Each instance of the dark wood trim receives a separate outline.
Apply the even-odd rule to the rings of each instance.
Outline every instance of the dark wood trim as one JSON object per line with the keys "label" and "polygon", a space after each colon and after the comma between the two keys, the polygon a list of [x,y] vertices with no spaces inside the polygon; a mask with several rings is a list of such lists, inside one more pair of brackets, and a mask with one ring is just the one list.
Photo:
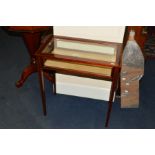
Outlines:
{"label": "dark wood trim", "polygon": [[54,95],[56,95],[56,74],[57,73],[53,72],[54,77],[53,90]]}
{"label": "dark wood trim", "polygon": [[47,40],[46,40],[44,44],[43,42],[37,51],[36,51],[35,55],[38,56],[39,56],[39,53],[40,55],[42,51],[49,43],[51,40],[53,42],[54,41],[53,34],[51,34]]}
{"label": "dark wood trim", "polygon": [[70,62],[78,64],[84,64],[88,65],[101,67],[103,66],[111,68],[115,66],[116,67],[120,67],[120,66],[119,64],[111,63],[110,63],[106,61],[102,61],[90,59],[78,58],[77,58],[70,56],[64,56],[52,54],[45,54],[47,55],[43,55],[42,57],[45,62],[47,59],[52,60],[59,60],[65,62]]}
{"label": "dark wood trim", "polygon": [[70,75],[74,75],[82,77],[86,77],[90,78],[99,79],[111,81],[112,79],[112,77],[110,76],[104,76],[100,74],[96,74],[89,72],[79,71],[75,70],[71,70],[67,69],[69,70],[53,67],[55,68],[49,67],[43,67],[43,69],[47,71],[48,70],[58,73],[63,74]]}
{"label": "dark wood trim", "polygon": [[112,109],[112,105],[114,96],[114,94],[116,91],[119,78],[120,68],[116,68],[118,67],[114,68],[113,73],[114,76],[113,76],[111,88],[109,100],[108,105],[108,109],[106,117],[105,127],[108,127],[109,122]]}
{"label": "dark wood trim", "polygon": [[41,93],[42,102],[43,114],[46,115],[47,113],[46,107],[46,103],[45,88],[44,79],[42,66],[41,62],[41,58],[39,57],[37,57],[36,61],[37,59],[37,65],[38,75],[40,87]]}
{"label": "dark wood trim", "polygon": [[23,34],[23,32],[30,33],[34,33],[38,32],[45,31],[49,30],[50,26],[7,26],[7,29],[10,31],[22,32]]}
{"label": "dark wood trim", "polygon": [[97,40],[89,39],[79,38],[67,37],[69,36],[65,37],[67,36],[62,36],[54,35],[54,38],[58,39],[62,39],[72,41],[77,41],[85,43],[85,42],[88,43],[93,43],[97,44],[106,45],[113,47],[115,47],[119,45],[121,45],[121,43],[112,42]]}

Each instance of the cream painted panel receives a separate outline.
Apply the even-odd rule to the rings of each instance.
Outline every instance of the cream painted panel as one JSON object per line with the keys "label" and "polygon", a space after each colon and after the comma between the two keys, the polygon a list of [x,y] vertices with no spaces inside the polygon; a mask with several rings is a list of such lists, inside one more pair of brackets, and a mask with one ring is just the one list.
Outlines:
{"label": "cream painted panel", "polygon": [[109,100],[109,96],[110,92],[111,82],[107,81],[91,79],[87,78],[82,78],[74,76],[64,75],[60,74],[56,74],[56,89],[57,93],[61,94],[77,96],[82,97],[90,98],[95,99],[108,101]]}
{"label": "cream painted panel", "polygon": [[[91,98],[104,100],[108,100],[109,98],[110,89],[111,83],[107,81],[96,80],[92,79],[77,77],[58,74],[56,76],[57,93],[85,97]],[[82,38],[89,39],[106,41],[122,43],[123,41],[124,34],[125,30],[125,26],[76,26],[54,26],[54,34],[57,35],[65,36]]]}
{"label": "cream painted panel", "polygon": [[72,42],[57,40],[56,44],[57,46],[57,48],[62,48],[75,50],[84,51],[88,52],[87,51],[91,52],[104,53],[114,55],[115,49],[114,47],[103,46],[102,44],[102,46],[93,44],[89,44],[78,42]]}
{"label": "cream painted panel", "polygon": [[94,52],[95,53],[91,52],[87,52],[81,51],[69,50],[57,48],[53,50],[52,53],[55,54],[67,56],[71,56],[79,58],[84,58],[94,60],[106,61],[112,64],[116,61],[116,57],[115,55],[105,54],[96,53]]}
{"label": "cream painted panel", "polygon": [[54,34],[57,35],[73,37],[83,38],[90,39],[106,41],[122,43],[123,41],[124,34],[125,30],[125,26],[54,26]]}

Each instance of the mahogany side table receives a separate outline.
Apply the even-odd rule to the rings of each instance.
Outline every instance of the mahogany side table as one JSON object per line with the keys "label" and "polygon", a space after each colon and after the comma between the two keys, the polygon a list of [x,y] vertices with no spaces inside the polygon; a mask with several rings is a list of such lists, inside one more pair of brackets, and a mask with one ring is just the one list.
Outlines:
{"label": "mahogany side table", "polygon": [[[35,55],[34,55],[37,50],[39,47],[41,43],[41,34],[50,30],[50,27],[48,26],[10,26],[6,28],[10,31],[12,31],[20,33],[28,50],[30,58],[30,64],[26,67],[22,73],[20,78],[16,83],[16,87],[22,87],[27,78],[32,74],[32,73],[37,72],[37,67],[36,62]],[[44,72],[45,77],[50,81],[53,81],[53,79],[49,74],[49,73]]]}
{"label": "mahogany side table", "polygon": [[46,71],[51,71],[54,77],[53,90],[54,94],[56,94],[56,81],[55,74],[57,73],[61,74],[77,76],[85,78],[85,77],[95,79],[102,80],[111,81],[111,86],[109,96],[108,108],[106,116],[105,127],[107,127],[109,122],[110,116],[112,109],[112,104],[114,101],[115,92],[116,92],[121,68],[120,64],[121,60],[122,44],[118,43],[107,42],[96,40],[91,40],[79,38],[74,38],[63,36],[56,36],[54,35],[46,41],[39,49],[35,54],[37,63],[39,81],[42,100],[42,104],[43,110],[44,115],[47,115],[46,104],[45,86],[43,73]]}

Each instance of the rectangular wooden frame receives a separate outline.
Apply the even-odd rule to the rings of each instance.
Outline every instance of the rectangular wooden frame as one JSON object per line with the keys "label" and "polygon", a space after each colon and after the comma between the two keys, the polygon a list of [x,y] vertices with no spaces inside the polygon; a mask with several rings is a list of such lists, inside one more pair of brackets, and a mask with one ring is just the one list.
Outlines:
{"label": "rectangular wooden frame", "polygon": [[[122,50],[122,44],[118,43],[108,42],[95,40],[91,40],[78,38],[67,37],[61,36],[52,36],[43,44],[41,46],[35,55],[36,55],[37,64],[39,80],[41,92],[42,102],[44,116],[45,115],[47,114],[46,107],[45,89],[44,86],[44,79],[43,72],[46,71],[51,71],[53,75],[54,87],[54,93],[56,93],[55,74],[55,73],[59,73],[69,75],[73,75],[83,77],[87,77],[95,79],[100,79],[107,80],[112,82],[109,99],[108,106],[108,110],[107,112],[105,126],[107,127],[109,123],[110,116],[112,108],[113,99],[114,97],[114,93],[116,92],[118,83],[119,81],[119,75],[121,67],[120,67],[121,62]],[[49,43],[50,42],[52,43],[56,37],[56,39],[62,39],[70,41],[79,41],[85,43],[95,44],[113,47],[116,49],[117,53],[116,62],[114,63],[110,63],[106,61],[102,61],[77,58],[72,57],[68,56],[57,55],[53,54],[45,53],[42,52],[44,49]],[[97,74],[72,70],[68,70],[60,68],[46,67],[45,68],[44,63],[47,59],[50,60],[57,60],[65,62],[75,63],[76,62],[78,64],[86,64],[92,66],[109,67],[112,69],[111,74],[111,76],[105,76]]]}

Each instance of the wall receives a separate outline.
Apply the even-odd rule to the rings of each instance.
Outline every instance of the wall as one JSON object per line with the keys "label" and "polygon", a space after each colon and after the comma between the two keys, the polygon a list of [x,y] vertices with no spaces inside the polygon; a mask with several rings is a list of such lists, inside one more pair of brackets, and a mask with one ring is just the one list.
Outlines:
{"label": "wall", "polygon": [[[111,84],[111,82],[98,80],[95,80],[87,78],[83,78],[58,74],[56,75],[57,87],[57,93],[85,97],[103,100],[107,100],[109,99],[109,95]],[[66,36],[89,39],[106,41],[122,43],[123,41],[124,34],[125,30],[125,26],[94,26],[89,26],[91,27],[85,26],[55,26],[54,29],[54,34],[57,35]]]}
{"label": "wall", "polygon": [[100,40],[114,42],[122,43],[125,29],[125,26],[55,26],[54,29],[54,34],[57,35],[67,36],[74,37],[84,38],[89,39]]}

